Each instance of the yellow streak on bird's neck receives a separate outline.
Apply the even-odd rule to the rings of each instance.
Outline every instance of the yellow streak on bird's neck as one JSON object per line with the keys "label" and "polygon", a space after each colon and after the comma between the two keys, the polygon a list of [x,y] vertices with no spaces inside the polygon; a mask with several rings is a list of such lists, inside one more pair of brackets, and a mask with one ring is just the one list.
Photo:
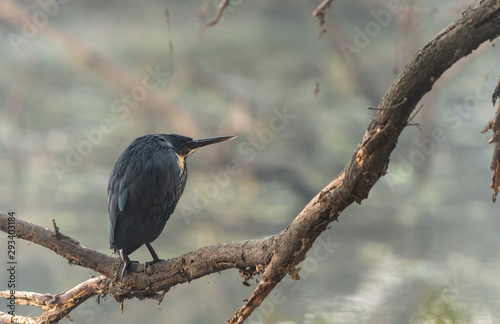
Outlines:
{"label": "yellow streak on bird's neck", "polygon": [[185,161],[184,157],[179,155],[176,152],[176,154],[178,158],[178,162],[181,172],[181,174],[184,173]]}

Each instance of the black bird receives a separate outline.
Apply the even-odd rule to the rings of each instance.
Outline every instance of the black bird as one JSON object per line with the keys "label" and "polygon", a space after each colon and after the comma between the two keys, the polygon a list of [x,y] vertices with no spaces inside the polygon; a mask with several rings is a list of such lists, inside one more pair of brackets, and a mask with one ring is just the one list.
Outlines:
{"label": "black bird", "polygon": [[130,263],[134,262],[128,256],[140,247],[145,244],[152,256],[152,261],[146,262],[146,266],[156,262],[160,261],[151,244],[159,236],[175,207],[184,190],[187,178],[186,158],[200,147],[233,139],[237,136],[228,136],[199,139],[173,134],[153,134],[143,136],[134,140],[119,157],[111,173],[108,188],[108,200],[109,232],[110,248],[119,253],[124,265],[122,272],[122,280]]}

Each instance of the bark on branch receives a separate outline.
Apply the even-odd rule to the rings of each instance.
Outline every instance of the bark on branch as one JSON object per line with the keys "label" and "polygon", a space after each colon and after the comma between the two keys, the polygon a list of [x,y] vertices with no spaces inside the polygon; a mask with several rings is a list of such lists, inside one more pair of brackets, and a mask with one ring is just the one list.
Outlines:
{"label": "bark on branch", "polygon": [[[302,261],[316,239],[341,212],[353,202],[361,203],[378,179],[386,173],[390,155],[402,130],[407,126],[411,114],[424,94],[430,91],[435,81],[459,59],[469,54],[484,42],[496,38],[500,33],[500,11],[495,0],[484,0],[476,2],[464,12],[459,19],[440,33],[416,53],[386,93],[378,107],[398,107],[394,109],[379,109],[376,113],[350,161],[341,173],[312,199],[286,229],[272,236],[262,239],[215,244],[153,265],[147,275],[143,270],[143,265],[133,264],[123,283],[117,282],[115,275],[121,267],[121,260],[86,248],[62,233],[57,236],[48,229],[19,220],[16,226],[17,237],[45,246],[75,264],[92,269],[104,275],[87,281],[58,297],[46,300],[31,293],[20,293],[18,301],[37,305],[45,310],[41,318],[25,318],[34,322],[56,322],[85,299],[95,294],[109,294],[119,301],[128,298],[161,298],[160,292],[167,292],[172,286],[193,280],[215,272],[236,267],[246,279],[262,272],[262,278],[252,295],[235,314],[229,323],[242,323],[288,273],[293,273],[293,277],[297,277],[296,266]],[[7,232],[7,215],[0,214],[0,229]],[[71,291],[81,293],[81,299],[71,297]],[[57,314],[53,318],[44,307],[55,310]],[[0,321],[4,320],[6,314],[0,313]],[[57,304],[57,300],[63,300],[63,304]]]}

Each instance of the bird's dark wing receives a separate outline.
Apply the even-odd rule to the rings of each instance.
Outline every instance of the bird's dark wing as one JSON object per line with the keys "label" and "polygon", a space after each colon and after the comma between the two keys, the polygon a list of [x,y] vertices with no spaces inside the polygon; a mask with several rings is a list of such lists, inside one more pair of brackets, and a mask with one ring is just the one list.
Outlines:
{"label": "bird's dark wing", "polygon": [[119,159],[112,172],[108,188],[108,203],[110,247],[117,249],[125,249],[128,255],[142,245],[153,241],[159,236],[171,214],[174,210],[181,193],[176,188],[183,187],[180,177],[177,157],[173,151],[163,147],[153,147],[146,145],[140,145],[134,149],[131,143],[132,148],[126,150]]}

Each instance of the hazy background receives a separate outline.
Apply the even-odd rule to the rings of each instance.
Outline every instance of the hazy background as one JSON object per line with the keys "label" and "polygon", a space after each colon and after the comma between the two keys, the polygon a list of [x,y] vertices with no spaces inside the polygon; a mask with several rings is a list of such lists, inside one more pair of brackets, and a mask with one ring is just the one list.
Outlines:
{"label": "hazy background", "polygon": [[[54,218],[62,232],[89,248],[111,254],[108,247],[106,193],[109,174],[120,153],[135,138],[148,133],[178,133],[194,137],[238,135],[236,140],[198,151],[188,159],[190,174],[185,193],[164,231],[154,245],[160,257],[169,258],[216,242],[266,237],[285,228],[311,198],[344,168],[374,114],[367,106],[376,106],[410,56],[455,19],[473,1],[403,1],[393,10],[398,1],[335,1],[326,18],[327,33],[318,38],[321,28],[311,14],[319,1],[232,1],[218,25],[200,32],[197,13],[203,1],[60,1],[3,1],[0,17],[0,211],[15,211],[18,218],[50,228]],[[499,206],[491,202],[491,134],[479,133],[496,112],[490,98],[500,74],[499,53],[494,44],[486,44],[445,73],[422,102],[423,108],[415,118],[421,129],[411,125],[404,131],[391,158],[388,174],[379,181],[362,204],[349,207],[319,238],[300,267],[301,281],[284,280],[247,323],[438,323],[495,323],[500,319]],[[155,301],[125,300],[123,316],[112,297],[97,304],[94,297],[71,313],[74,323],[126,322],[225,323],[257,286],[245,287],[236,270],[229,270],[172,288],[159,306]],[[17,240],[17,289],[45,293],[60,293],[89,278],[92,271],[71,265],[48,249]],[[143,247],[131,256],[143,262],[151,258]],[[18,307],[18,314],[41,314],[37,308]],[[239,168],[230,176],[213,176],[236,164]],[[214,17],[217,2],[208,5],[207,21]],[[0,270],[0,289],[6,289],[7,273]],[[1,268],[5,268],[7,251],[0,251]],[[6,245],[6,234],[1,234],[0,244]],[[144,78],[152,88],[145,92]],[[278,116],[291,115],[284,123]],[[169,25],[164,9],[169,8]],[[0,309],[7,310],[2,299]]]}

